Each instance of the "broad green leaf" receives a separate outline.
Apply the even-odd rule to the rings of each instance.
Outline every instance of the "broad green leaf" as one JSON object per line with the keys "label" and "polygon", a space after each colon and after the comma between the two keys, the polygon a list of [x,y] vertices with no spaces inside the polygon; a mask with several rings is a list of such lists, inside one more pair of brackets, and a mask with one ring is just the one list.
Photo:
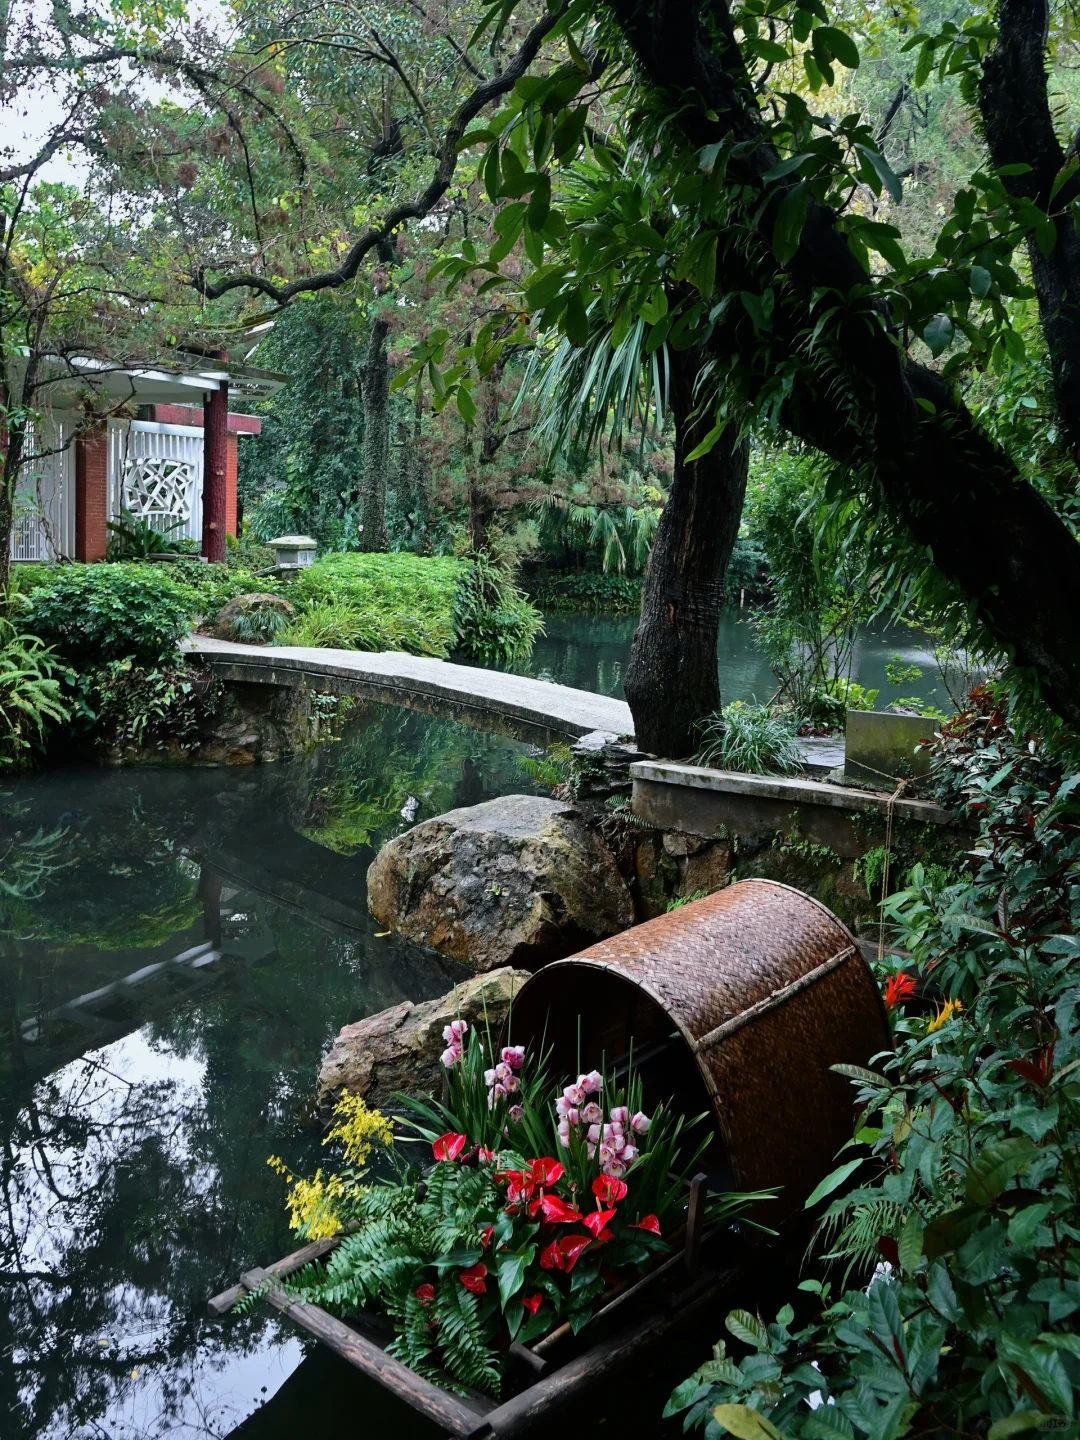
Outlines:
{"label": "broad green leaf", "polygon": [[848,69],[857,69],[860,62],[859,50],[855,42],[847,32],[833,26],[826,25],[818,28],[814,33],[814,41],[827,45],[830,53]]}
{"label": "broad green leaf", "polygon": [[459,386],[456,398],[458,410],[462,418],[468,425],[472,425],[475,421],[477,413],[477,407],[474,399],[469,389],[464,386]]}
{"label": "broad green leaf", "polygon": [[568,298],[566,308],[563,316],[562,327],[567,338],[574,347],[580,348],[587,344],[590,331],[588,316],[580,289],[575,288]]}
{"label": "broad green leaf", "polygon": [[784,197],[778,211],[773,230],[772,243],[773,253],[781,264],[788,264],[796,253],[807,214],[809,198],[809,187],[804,179],[798,182]]}
{"label": "broad green leaf", "polygon": [[903,199],[903,189],[902,184],[880,152],[871,146],[859,144],[855,147],[861,155],[866,159],[878,175],[887,192],[894,201],[898,203]]}
{"label": "broad green leaf", "polygon": [[987,1435],[987,1440],[1007,1440],[1014,1435],[1030,1429],[1038,1428],[1042,1422],[1051,1418],[1040,1411],[1020,1410],[998,1420],[991,1425]]}
{"label": "broad green leaf", "polygon": [[974,264],[971,268],[969,282],[972,293],[978,298],[984,298],[989,292],[992,282],[992,275],[983,267]]}
{"label": "broad green leaf", "polygon": [[859,1158],[847,1162],[832,1172],[820,1181],[805,1201],[804,1208],[810,1209],[827,1195],[833,1192],[863,1164],[863,1160]]}
{"label": "broad green leaf", "polygon": [[1027,1168],[1038,1152],[1038,1148],[1026,1135],[986,1145],[977,1156],[965,1179],[965,1194],[973,1204],[984,1206],[991,1204],[1004,1190],[1010,1180]]}
{"label": "broad green leaf", "polygon": [[739,1440],[782,1440],[781,1433],[764,1415],[748,1406],[740,1404],[724,1404],[714,1408],[712,1412],[714,1420]]}
{"label": "broad green leaf", "polygon": [[923,331],[923,337],[935,358],[941,355],[950,345],[954,337],[954,326],[952,320],[946,315],[942,313],[934,316],[932,320],[926,325]]}
{"label": "broad green leaf", "polygon": [[775,180],[782,178],[799,169],[806,160],[813,158],[809,153],[802,153],[788,158],[773,166],[763,174],[762,178],[765,183],[770,183]]}
{"label": "broad green leaf", "polygon": [[891,1084],[885,1077],[865,1067],[861,1066],[843,1063],[837,1063],[828,1067],[831,1071],[862,1083],[880,1087],[883,1086],[887,1087]]}
{"label": "broad green leaf", "polygon": [[905,1220],[898,1238],[898,1252],[901,1265],[905,1272],[913,1273],[917,1268],[923,1252],[923,1221],[918,1212],[912,1211]]}
{"label": "broad green leaf", "polygon": [[742,1342],[759,1350],[768,1348],[768,1338],[766,1330],[759,1320],[747,1311],[738,1309],[729,1313],[724,1324],[729,1332]]}
{"label": "broad green leaf", "polygon": [[498,1280],[501,1303],[504,1309],[509,1301],[523,1287],[525,1274],[525,1257],[511,1252],[500,1257],[498,1272]]}

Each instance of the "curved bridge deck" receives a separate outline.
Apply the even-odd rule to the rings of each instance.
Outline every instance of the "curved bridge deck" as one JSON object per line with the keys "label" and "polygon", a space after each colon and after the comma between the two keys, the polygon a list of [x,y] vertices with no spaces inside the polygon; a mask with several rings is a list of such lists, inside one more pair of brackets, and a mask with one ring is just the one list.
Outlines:
{"label": "curved bridge deck", "polygon": [[282,686],[309,684],[322,691],[357,695],[532,738],[551,737],[574,739],[598,730],[633,737],[633,720],[625,701],[542,680],[398,652],[362,652],[350,650],[247,645],[197,635],[189,638],[182,647],[186,653],[203,659],[221,679]]}

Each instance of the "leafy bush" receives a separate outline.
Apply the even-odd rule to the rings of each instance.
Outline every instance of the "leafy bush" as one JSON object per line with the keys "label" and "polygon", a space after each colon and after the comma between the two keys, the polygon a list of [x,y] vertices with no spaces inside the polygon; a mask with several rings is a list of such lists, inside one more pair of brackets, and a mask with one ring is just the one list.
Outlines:
{"label": "leafy bush", "polygon": [[[871,1069],[837,1066],[857,1084],[859,1119],[851,1158],[817,1187],[808,1204],[838,1194],[822,1217],[817,1248],[861,1285],[835,1295],[826,1269],[799,1286],[813,1306],[798,1325],[791,1304],[768,1326],[742,1311],[728,1316],[727,1330],[751,1352],[737,1363],[720,1344],[713,1360],[677,1389],[667,1411],[687,1410],[686,1425],[705,1424],[709,1434],[816,1440],[895,1440],[906,1434],[986,1436],[990,1440],[1043,1431],[1075,1435],[1080,1403],[1080,1197],[1075,1159],[1080,1151],[1080,990],[1080,759],[1017,726],[986,692],[971,712],[945,727],[940,795],[980,819],[979,872],[938,890],[920,869],[885,908],[911,958],[911,971],[890,977],[886,996],[896,1018],[897,1049]],[[906,1013],[902,1003],[921,989],[937,1013]]]}
{"label": "leafy bush", "polygon": [[587,571],[581,574],[561,575],[544,572],[536,573],[527,579],[524,587],[539,607],[552,610],[584,608],[593,608],[619,612],[635,612],[640,609],[642,580],[620,574]]}
{"label": "leafy bush", "polygon": [[280,643],[289,646],[319,648],[365,649],[377,647],[360,645],[356,642],[362,637],[362,619],[346,602],[328,600],[310,602],[301,614],[292,620],[280,636]]}
{"label": "leafy bush", "polygon": [[[169,578],[184,589],[187,596],[193,624],[213,620],[227,602],[243,594],[266,591],[266,582],[253,572],[232,565],[210,564],[194,557],[180,559],[169,567]],[[275,582],[275,589],[280,591],[283,587]]]}
{"label": "leafy bush", "polygon": [[189,628],[191,595],[164,572],[164,567],[137,564],[71,565],[49,571],[48,577],[25,594],[22,622],[27,630],[55,649],[57,656],[77,670],[85,670],[130,657],[142,665],[155,666],[167,662],[175,653],[177,644]]}
{"label": "leafy bush", "polygon": [[805,691],[803,722],[812,727],[823,727],[829,729],[844,729],[847,712],[851,710],[872,710],[880,693],[878,688],[868,689],[842,675],[836,675],[823,682],[813,684]]}
{"label": "leafy bush", "polygon": [[296,576],[288,594],[301,610],[310,610],[314,604],[335,603],[354,616],[355,634],[350,646],[363,650],[395,649],[417,654],[446,656],[454,646],[455,632],[453,621],[454,596],[464,568],[462,562],[451,557],[421,557],[409,554],[374,554],[342,553],[325,556]]}
{"label": "leafy bush", "polygon": [[282,610],[266,602],[249,608],[234,616],[230,622],[231,638],[240,643],[270,644],[278,640],[288,624],[288,615]]}
{"label": "leafy bush", "polygon": [[457,587],[453,607],[453,625],[459,648],[468,656],[486,665],[509,665],[526,660],[531,654],[535,640],[544,630],[543,618],[506,571],[485,554],[479,553],[471,560]]}
{"label": "leafy bush", "polygon": [[99,719],[107,740],[121,750],[150,746],[165,750],[175,744],[184,752],[198,746],[200,726],[216,712],[223,692],[223,686],[206,673],[169,668],[144,669],[133,665],[130,660],[115,661],[97,676],[95,691]]}
{"label": "leafy bush", "polygon": [[694,763],[728,770],[754,774],[796,774],[803,768],[793,725],[789,719],[775,713],[767,706],[734,702],[721,712],[714,712],[699,723],[703,741],[694,758]]}
{"label": "leafy bush", "polygon": [[49,725],[65,723],[70,712],[62,697],[58,663],[53,652],[35,636],[20,634],[9,620],[0,617],[0,770],[24,765],[33,746],[42,744]]}

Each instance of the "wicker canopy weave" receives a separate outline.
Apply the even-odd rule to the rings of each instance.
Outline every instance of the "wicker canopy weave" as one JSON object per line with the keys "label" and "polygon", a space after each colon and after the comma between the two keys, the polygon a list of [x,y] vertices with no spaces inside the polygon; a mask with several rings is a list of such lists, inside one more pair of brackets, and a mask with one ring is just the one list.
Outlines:
{"label": "wicker canopy weave", "polygon": [[664,1100],[686,1115],[712,1111],[718,1132],[708,1164],[714,1187],[745,1190],[782,1186],[780,1198],[761,1218],[773,1224],[799,1208],[852,1134],[853,1094],[850,1082],[829,1070],[835,1063],[865,1064],[892,1045],[881,993],[849,930],[825,907],[800,891],[766,880],[746,880],[615,936],[534,974],[515,998],[512,1024],[515,1041],[550,1046],[556,1076],[611,1063],[630,1053],[650,1106]]}

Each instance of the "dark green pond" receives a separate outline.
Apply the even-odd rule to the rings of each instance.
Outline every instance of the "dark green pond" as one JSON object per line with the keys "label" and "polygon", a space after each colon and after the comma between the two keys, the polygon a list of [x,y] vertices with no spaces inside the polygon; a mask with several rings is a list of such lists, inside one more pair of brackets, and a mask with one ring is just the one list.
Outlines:
{"label": "dark green pond", "polygon": [[[309,1117],[316,1065],[340,1026],[391,1004],[445,993],[454,978],[438,961],[375,931],[365,904],[365,868],[381,841],[419,818],[528,786],[518,767],[524,744],[375,705],[359,714],[342,740],[297,761],[239,770],[69,770],[0,784],[0,1437],[4,1440],[191,1440],[235,1434],[243,1440],[283,1440],[315,1422],[321,1435],[428,1435],[427,1429],[326,1354],[308,1354],[293,1328],[265,1313],[217,1322],[205,1317],[205,1300],[251,1267],[292,1249],[284,1220],[282,1183],[265,1162],[273,1152],[310,1174],[320,1159],[320,1133]],[[553,616],[532,668],[567,683],[618,693],[633,631],[632,619]],[[724,625],[725,696],[767,697],[772,682],[735,614]],[[866,637],[857,678],[877,684],[889,655],[918,648],[911,639]],[[635,1434],[650,1434],[663,1401],[659,1391],[639,1413]],[[580,1415],[562,1432],[584,1433]]]}

